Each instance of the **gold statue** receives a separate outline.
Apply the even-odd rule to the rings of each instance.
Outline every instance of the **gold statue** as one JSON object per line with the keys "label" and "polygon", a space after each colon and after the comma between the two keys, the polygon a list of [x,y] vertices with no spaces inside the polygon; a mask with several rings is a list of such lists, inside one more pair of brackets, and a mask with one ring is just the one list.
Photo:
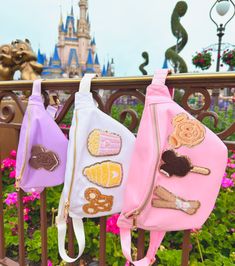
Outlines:
{"label": "gold statue", "polygon": [[12,56],[12,46],[7,44],[0,46],[0,81],[13,80],[13,78],[14,74],[17,69],[16,65],[14,63]]}
{"label": "gold statue", "polygon": [[16,40],[12,42],[12,48],[13,46],[12,52],[13,60],[18,69],[21,71],[21,79],[26,80],[34,80],[40,77],[40,73],[42,72],[42,68],[43,68],[41,64],[37,63],[37,58],[31,47],[30,41],[26,38],[25,41],[20,40]]}

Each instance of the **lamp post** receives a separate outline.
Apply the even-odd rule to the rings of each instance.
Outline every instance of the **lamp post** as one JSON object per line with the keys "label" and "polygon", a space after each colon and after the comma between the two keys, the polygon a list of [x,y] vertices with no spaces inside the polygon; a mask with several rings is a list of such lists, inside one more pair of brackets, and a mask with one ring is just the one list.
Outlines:
{"label": "lamp post", "polygon": [[[219,72],[220,68],[221,49],[222,39],[222,38],[224,35],[227,24],[231,21],[235,14],[235,5],[233,1],[231,0],[216,0],[216,1],[210,10],[210,18],[217,28],[218,44],[218,50],[216,68],[216,72]],[[215,7],[218,14],[218,15],[223,16],[227,14],[230,8],[230,5],[234,6],[233,7],[233,13],[224,24],[222,23],[218,24],[213,18],[212,13]]]}
{"label": "lamp post", "polygon": [[[218,72],[220,71],[220,67],[221,51],[222,37],[224,36],[226,27],[229,22],[231,21],[235,14],[235,5],[233,1],[231,0],[216,0],[216,1],[211,8],[209,14],[212,21],[216,26],[217,27],[218,45],[218,49],[216,67],[216,72]],[[217,23],[214,19],[212,14],[215,7],[216,10],[218,15],[222,17],[223,16],[227,14],[229,10],[231,5],[233,6],[233,12],[231,16],[229,16],[225,23]],[[212,93],[212,95],[214,98],[214,103],[217,107],[218,105],[218,100],[220,92],[220,89],[214,89]]]}

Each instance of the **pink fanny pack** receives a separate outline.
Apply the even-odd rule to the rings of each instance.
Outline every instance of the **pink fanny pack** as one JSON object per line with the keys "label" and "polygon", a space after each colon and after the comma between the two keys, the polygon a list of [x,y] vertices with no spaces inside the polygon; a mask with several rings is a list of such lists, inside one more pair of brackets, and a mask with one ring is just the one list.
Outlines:
{"label": "pink fanny pack", "polygon": [[40,192],[46,187],[52,187],[63,183],[64,179],[66,161],[68,140],[45,108],[42,100],[41,91],[41,80],[36,80],[33,84],[33,89],[32,94],[29,99],[28,105],[24,116],[21,129],[16,161],[16,189],[22,188],[26,192],[31,192],[35,191]]}
{"label": "pink fanny pack", "polygon": [[[201,227],[212,211],[219,191],[227,160],[227,149],[221,140],[211,131],[172,100],[168,88],[164,85],[168,70],[161,70],[156,72],[151,85],[147,89],[146,101],[136,141],[132,158],[125,192],[123,209],[118,222],[120,229],[121,241],[123,252],[127,259],[135,265],[144,266],[150,265],[155,259],[156,252],[164,236],[166,231],[175,231]],[[150,231],[150,244],[146,257],[142,260],[133,262],[131,256],[131,230],[141,228]]]}

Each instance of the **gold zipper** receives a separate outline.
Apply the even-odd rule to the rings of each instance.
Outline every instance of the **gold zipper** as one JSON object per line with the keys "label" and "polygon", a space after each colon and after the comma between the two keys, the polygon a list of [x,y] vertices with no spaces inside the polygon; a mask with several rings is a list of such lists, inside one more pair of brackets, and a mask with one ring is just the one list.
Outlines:
{"label": "gold zipper", "polygon": [[156,109],[157,104],[154,104],[152,110],[153,108],[153,122],[156,136],[155,140],[157,140],[156,143],[157,148],[158,152],[159,155],[156,163],[150,186],[150,188],[146,197],[142,205],[133,211],[126,213],[125,216],[127,218],[132,218],[133,221],[132,226],[132,230],[136,230],[137,228],[137,218],[141,213],[142,211],[146,206],[149,201],[150,197],[151,197],[155,179],[156,174],[158,167],[158,166],[160,159],[160,139],[159,132],[157,126],[158,123],[157,122],[156,111],[157,107]]}
{"label": "gold zipper", "polygon": [[69,212],[70,205],[70,201],[74,180],[76,165],[76,149],[77,139],[77,135],[78,119],[77,110],[75,113],[76,124],[75,127],[74,144],[73,162],[72,174],[72,178],[71,180],[69,192],[67,200],[65,201],[64,214],[64,218],[67,219]]}
{"label": "gold zipper", "polygon": [[31,124],[31,121],[30,106],[29,104],[27,112],[28,114],[28,125],[26,135],[26,141],[24,157],[23,165],[21,169],[20,173],[16,178],[15,185],[16,191],[19,191],[20,189],[20,182],[22,178],[23,174],[25,170],[26,162],[27,153],[28,149],[29,137],[29,132]]}

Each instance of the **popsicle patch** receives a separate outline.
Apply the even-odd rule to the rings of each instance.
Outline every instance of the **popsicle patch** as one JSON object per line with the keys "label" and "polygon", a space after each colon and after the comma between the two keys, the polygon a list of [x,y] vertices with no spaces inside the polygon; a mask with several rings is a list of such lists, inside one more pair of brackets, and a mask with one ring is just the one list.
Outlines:
{"label": "popsicle patch", "polygon": [[48,171],[53,171],[58,167],[59,163],[59,159],[57,155],[52,151],[47,150],[46,148],[40,145],[35,145],[34,147],[33,145],[31,152],[31,156],[29,160],[29,164],[32,168],[37,169],[42,169],[42,168]]}
{"label": "popsicle patch", "polygon": [[154,190],[153,194],[158,198],[152,198],[152,207],[159,208],[165,208],[183,211],[187,214],[192,215],[196,213],[199,208],[201,204],[198,200],[186,200],[175,195],[169,191],[165,188],[160,186],[157,186]]}
{"label": "popsicle patch", "polygon": [[191,172],[204,175],[209,175],[211,171],[207,168],[198,166],[193,166],[191,163],[190,159],[186,156],[181,156],[177,154],[174,150],[166,150],[162,155],[162,159],[163,163],[160,167],[160,172],[169,177],[173,176],[173,175],[177,176],[182,177],[186,176],[189,172]]}
{"label": "popsicle patch", "polygon": [[85,194],[85,199],[90,203],[85,204],[83,207],[83,211],[88,214],[90,215],[94,215],[98,213],[99,212],[106,212],[111,211],[113,204],[113,196],[103,195],[98,189],[94,188],[91,187],[91,188],[86,189]]}
{"label": "popsicle patch", "polygon": [[83,169],[83,175],[86,176],[89,181],[94,183],[102,187],[106,188],[110,188],[115,187],[120,185],[122,181],[123,175],[122,165],[120,163],[111,161],[108,160],[100,163],[96,163],[92,165],[88,166]]}
{"label": "popsicle patch", "polygon": [[169,136],[169,140],[168,140],[171,147],[176,149],[182,146],[186,146],[190,148],[199,144],[204,140],[205,136],[205,129],[203,125],[198,121],[195,119],[189,119],[188,115],[184,113],[180,113],[173,118],[172,125],[174,126],[174,130],[173,133]]}
{"label": "popsicle patch", "polygon": [[114,133],[108,132],[109,131],[104,131],[97,129],[95,129],[89,134],[87,144],[88,150],[92,156],[108,156],[117,155],[120,153],[122,145],[122,141],[120,136]]}

